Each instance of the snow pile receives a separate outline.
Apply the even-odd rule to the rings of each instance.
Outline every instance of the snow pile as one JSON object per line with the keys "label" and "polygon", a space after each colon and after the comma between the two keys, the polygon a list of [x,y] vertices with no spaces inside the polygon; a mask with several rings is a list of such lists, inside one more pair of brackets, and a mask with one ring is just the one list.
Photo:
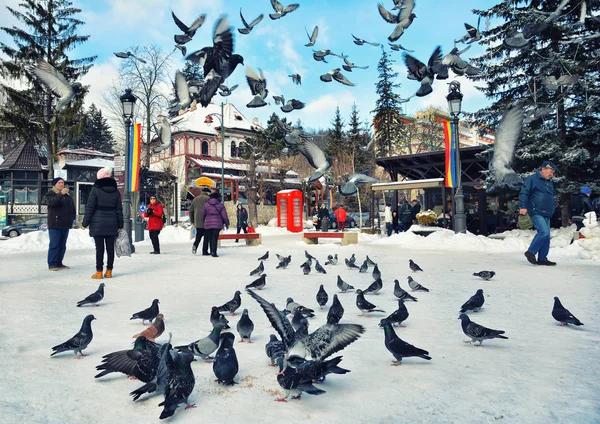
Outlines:
{"label": "snow pile", "polygon": [[278,221],[276,217],[270,219],[267,225],[269,227],[277,227],[277,221]]}
{"label": "snow pile", "polygon": [[582,249],[579,252],[579,258],[585,259],[600,260],[600,227],[595,219],[590,223],[586,219],[584,222],[584,226],[579,232],[586,238],[577,240],[576,244]]}
{"label": "snow pile", "polygon": [[[34,251],[44,251],[48,249],[49,241],[49,235],[47,231],[33,231],[35,232],[26,233],[18,237],[13,238],[0,242],[0,254],[16,253]],[[69,236],[67,242],[67,249],[80,249],[95,248],[94,240],[89,235],[89,231],[78,229],[74,229],[69,232]]]}

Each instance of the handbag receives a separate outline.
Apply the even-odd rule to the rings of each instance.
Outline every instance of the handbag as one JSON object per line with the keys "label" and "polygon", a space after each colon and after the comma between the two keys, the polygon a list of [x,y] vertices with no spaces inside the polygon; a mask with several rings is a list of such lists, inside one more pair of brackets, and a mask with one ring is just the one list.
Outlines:
{"label": "handbag", "polygon": [[519,215],[517,225],[519,229],[524,230],[529,230],[533,228],[533,223],[531,218],[529,214],[528,213],[524,215]]}
{"label": "handbag", "polygon": [[120,231],[115,241],[115,252],[117,257],[126,256],[131,257],[131,246],[130,241],[128,235],[126,231]]}

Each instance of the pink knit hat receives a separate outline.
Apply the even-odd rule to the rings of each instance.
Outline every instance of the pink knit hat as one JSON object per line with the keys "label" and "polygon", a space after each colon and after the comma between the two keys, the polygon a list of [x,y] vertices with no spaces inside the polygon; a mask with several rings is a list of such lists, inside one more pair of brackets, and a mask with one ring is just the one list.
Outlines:
{"label": "pink knit hat", "polygon": [[112,169],[107,167],[108,168],[103,168],[98,171],[97,174],[97,179],[110,178],[112,174]]}

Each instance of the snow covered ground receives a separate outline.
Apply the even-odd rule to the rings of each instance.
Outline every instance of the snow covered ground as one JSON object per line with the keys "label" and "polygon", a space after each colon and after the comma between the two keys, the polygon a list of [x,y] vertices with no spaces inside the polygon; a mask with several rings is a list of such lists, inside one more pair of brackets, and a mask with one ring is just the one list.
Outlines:
{"label": "snow covered ground", "polygon": [[[48,273],[46,263],[47,234],[39,232],[0,242],[0,355],[2,359],[0,386],[0,414],[2,423],[89,423],[158,422],[160,396],[133,403],[128,393],[142,385],[121,375],[94,380],[102,355],[131,347],[131,337],[143,328],[139,321],[129,321],[131,314],[149,306],[153,298],[160,298],[160,311],[165,315],[166,331],[157,341],[164,342],[172,331],[174,344],[185,344],[207,335],[212,327],[208,319],[211,306],[229,301],[235,290],[242,290],[242,308],[247,308],[256,325],[252,344],[235,343],[240,369],[235,387],[223,387],[215,383],[211,365],[200,361],[192,364],[197,384],[190,399],[198,409],[177,409],[172,422],[255,423],[271,422],[392,423],[600,423],[600,306],[598,261],[582,259],[589,250],[577,243],[568,245],[568,235],[555,234],[549,258],[560,263],[555,267],[530,266],[522,255],[533,233],[509,236],[503,241],[442,231],[425,238],[406,233],[387,238],[361,235],[359,245],[342,247],[331,241],[307,249],[324,264],[327,254],[339,253],[341,264],[326,267],[329,273],[304,276],[299,268],[305,247],[300,235],[262,226],[263,245],[255,248],[224,241],[219,258],[192,256],[188,231],[169,227],[161,235],[163,255],[151,256],[149,240],[139,243],[134,257],[116,259],[113,280],[106,280],[105,298],[100,307],[76,308],[76,302],[96,290],[98,282],[89,278],[95,270],[93,244],[85,231],[72,230],[65,262],[71,270]],[[432,361],[408,357],[399,368],[390,366],[392,357],[383,344],[383,332],[376,327],[383,314],[359,318],[353,293],[338,295],[347,312],[341,322],[363,324],[367,330],[361,338],[340,353],[344,358],[340,365],[353,371],[347,375],[332,375],[320,387],[328,392],[320,396],[304,395],[301,401],[273,402],[281,392],[263,349],[273,331],[260,307],[242,289],[255,279],[247,275],[267,249],[272,257],[266,261],[267,287],[258,294],[282,308],[288,295],[308,307],[318,309],[314,296],[322,283],[331,298],[336,291],[336,276],[363,290],[372,282],[371,274],[359,274],[344,267],[342,259],[356,253],[359,265],[367,253],[381,268],[384,287],[379,296],[367,295],[367,299],[391,314],[397,303],[392,293],[394,278],[407,290],[406,278],[409,274],[432,292],[415,294],[419,302],[406,302],[411,315],[397,334],[406,341],[429,351]],[[470,314],[473,321],[492,328],[505,330],[509,339],[486,341],[482,348],[465,344],[457,310],[480,287],[487,298],[482,312]],[[85,315],[94,313],[94,339],[79,361],[70,352],[50,358],[51,347],[65,341],[77,332]],[[586,325],[577,328],[557,326],[551,315],[554,295]],[[287,270],[276,270],[275,253],[292,254],[292,263]],[[470,275],[484,269],[495,270],[498,274],[488,283]],[[318,311],[310,323],[312,331],[325,322],[327,310]],[[408,258],[415,260],[426,272],[415,274],[408,269]],[[234,332],[237,317],[229,319]]]}

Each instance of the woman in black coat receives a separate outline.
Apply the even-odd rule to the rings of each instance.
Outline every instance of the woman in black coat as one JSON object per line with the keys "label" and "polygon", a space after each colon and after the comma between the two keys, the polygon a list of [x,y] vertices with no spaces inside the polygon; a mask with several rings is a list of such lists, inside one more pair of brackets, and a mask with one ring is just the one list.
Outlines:
{"label": "woman in black coat", "polygon": [[106,247],[107,259],[106,273],[103,278],[112,278],[112,274],[115,252],[115,242],[118,232],[123,229],[123,210],[121,198],[116,182],[111,176],[112,170],[109,168],[103,168],[97,172],[97,179],[92,189],[86,205],[85,214],[82,225],[84,229],[89,226],[90,236],[94,237],[96,248],[96,273],[92,275],[92,279],[102,279],[104,253]]}
{"label": "woman in black coat", "polygon": [[[236,211],[237,225],[237,234],[239,234],[243,229],[244,233],[247,233],[248,221],[248,213],[246,209],[239,203],[238,203]],[[239,239],[236,239],[235,242],[239,242]]]}

